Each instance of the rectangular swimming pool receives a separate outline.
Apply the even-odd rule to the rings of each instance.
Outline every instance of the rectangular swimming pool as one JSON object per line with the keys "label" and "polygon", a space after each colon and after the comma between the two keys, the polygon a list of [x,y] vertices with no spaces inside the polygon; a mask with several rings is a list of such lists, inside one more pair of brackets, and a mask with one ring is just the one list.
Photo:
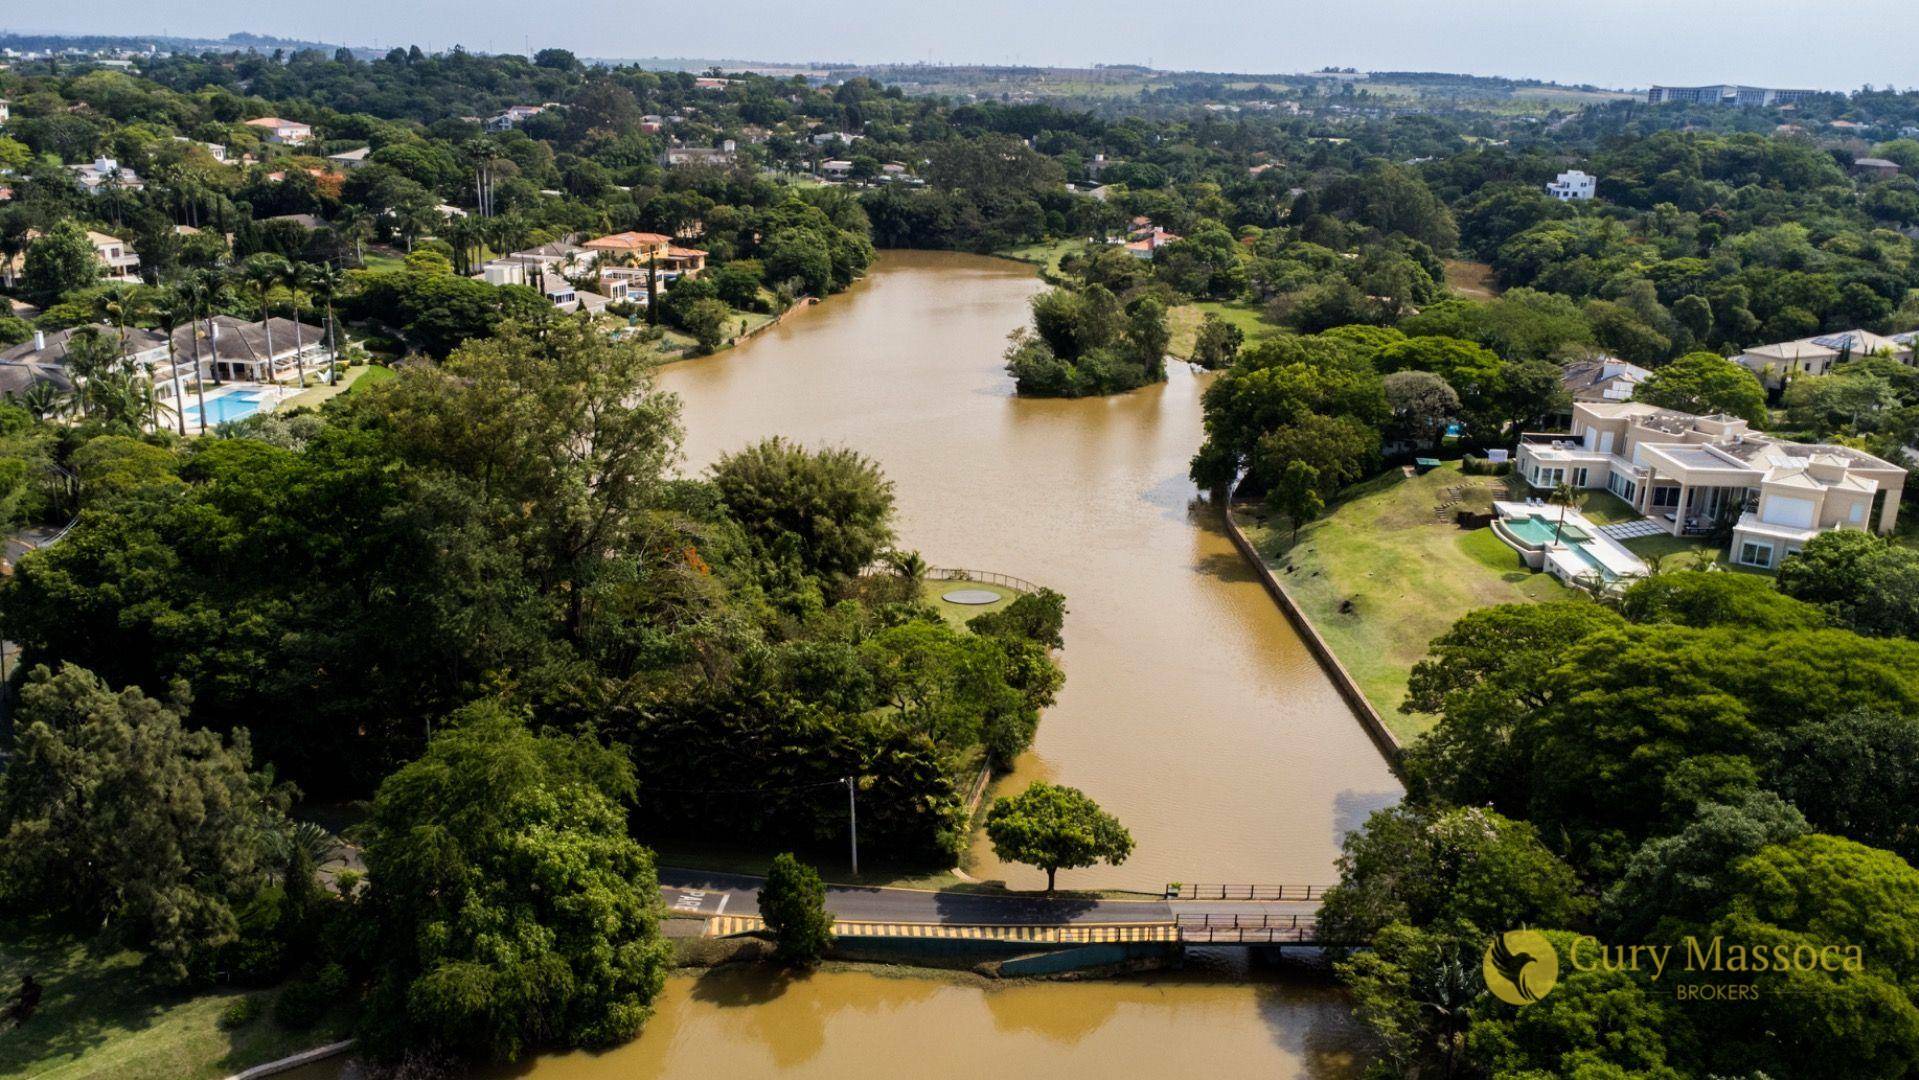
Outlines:
{"label": "rectangular swimming pool", "polygon": [[1591,538],[1584,530],[1569,522],[1562,527],[1557,519],[1540,515],[1534,515],[1529,517],[1509,519],[1505,522],[1506,527],[1516,536],[1530,544],[1541,545],[1552,543],[1557,539],[1572,545],[1576,545]]}
{"label": "rectangular swimming pool", "polygon": [[[216,425],[246,418],[261,410],[264,400],[261,395],[251,392],[234,392],[209,399],[206,404],[206,418],[209,425]],[[189,427],[200,423],[200,409],[196,406],[187,408],[185,418]]]}

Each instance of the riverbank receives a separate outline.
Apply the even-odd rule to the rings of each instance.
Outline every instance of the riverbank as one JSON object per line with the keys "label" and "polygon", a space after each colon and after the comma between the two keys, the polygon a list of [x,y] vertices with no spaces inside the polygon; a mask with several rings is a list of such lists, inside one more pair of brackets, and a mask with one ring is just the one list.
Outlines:
{"label": "riverbank", "polygon": [[1460,511],[1484,510],[1505,488],[1499,478],[1462,475],[1458,462],[1447,462],[1427,473],[1409,476],[1397,468],[1349,489],[1319,518],[1301,527],[1295,540],[1289,523],[1257,506],[1237,507],[1235,519],[1255,549],[1397,738],[1406,742],[1430,727],[1431,717],[1400,713],[1412,667],[1425,656],[1431,641],[1467,612],[1492,605],[1566,599],[1576,596],[1550,575],[1530,570],[1486,527],[1461,528],[1454,517]]}
{"label": "riverbank", "polygon": [[151,983],[140,971],[141,954],[133,950],[99,946],[57,929],[29,924],[12,924],[0,929],[0,986],[10,996],[29,972],[45,988],[38,1011],[24,1024],[0,1026],[0,1077],[71,1080],[88,1077],[140,1077],[212,1080],[342,1038],[346,1017],[331,1015],[314,1026],[297,1030],[281,1026],[271,1017],[279,988],[224,988],[202,993],[184,993]]}

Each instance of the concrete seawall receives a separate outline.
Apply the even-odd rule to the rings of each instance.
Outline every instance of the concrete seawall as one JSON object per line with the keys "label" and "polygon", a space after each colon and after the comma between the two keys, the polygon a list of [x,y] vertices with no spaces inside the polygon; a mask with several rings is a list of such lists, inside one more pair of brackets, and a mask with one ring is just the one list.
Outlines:
{"label": "concrete seawall", "polygon": [[1266,590],[1291,623],[1392,768],[1398,770],[1401,744],[1347,670],[1267,564],[1233,518],[1230,500],[1221,489],[1213,493],[1212,500],[1218,509],[1225,531]]}

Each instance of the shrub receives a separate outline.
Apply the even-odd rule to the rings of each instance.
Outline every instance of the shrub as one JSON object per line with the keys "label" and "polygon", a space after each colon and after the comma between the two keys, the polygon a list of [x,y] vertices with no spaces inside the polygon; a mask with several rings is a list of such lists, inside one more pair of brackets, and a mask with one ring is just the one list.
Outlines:
{"label": "shrub", "polygon": [[277,1023],[289,1029],[302,1030],[313,1026],[329,1008],[345,996],[347,981],[345,969],[337,963],[328,963],[310,977],[297,980],[289,984],[281,991],[274,1008],[274,1018]]}
{"label": "shrub", "polygon": [[262,999],[254,995],[248,995],[236,999],[223,1010],[217,1021],[219,1027],[224,1030],[231,1031],[247,1026],[259,1017],[262,1011]]}

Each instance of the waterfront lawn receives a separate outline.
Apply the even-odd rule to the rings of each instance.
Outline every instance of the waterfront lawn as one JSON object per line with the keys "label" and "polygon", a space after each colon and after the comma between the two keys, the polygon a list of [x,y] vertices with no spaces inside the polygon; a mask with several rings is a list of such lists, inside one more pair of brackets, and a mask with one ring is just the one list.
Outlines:
{"label": "waterfront lawn", "polygon": [[[32,1077],[36,1080],[76,1080],[83,1077],[150,1078],[214,1078],[340,1039],[346,1023],[339,1017],[298,1033],[281,1028],[270,1019],[276,990],[227,988],[196,994],[179,994],[153,984],[139,973],[140,954],[131,950],[93,947],[72,935],[36,924],[0,925],[0,992],[10,1001],[29,971],[45,990],[37,1013],[19,1028],[0,1020],[0,1076]],[[218,1024],[227,1009],[243,999],[254,999],[257,1015],[232,1031]]]}
{"label": "waterfront lawn", "polygon": [[1087,241],[1080,237],[1046,241],[1003,250],[993,253],[999,257],[1037,265],[1049,274],[1059,274],[1060,261],[1065,255],[1086,245]]}
{"label": "waterfront lawn", "polygon": [[[957,628],[964,628],[967,621],[976,616],[1004,609],[1018,594],[1016,590],[1002,586],[979,582],[942,580],[922,582],[921,588],[925,601],[938,609],[946,620]],[[1002,599],[989,604],[966,605],[949,602],[942,598],[944,594],[957,590],[982,590],[994,593]]]}
{"label": "waterfront lawn", "polygon": [[1280,333],[1280,327],[1266,320],[1260,306],[1248,303],[1209,301],[1176,306],[1169,311],[1168,318],[1171,338],[1168,350],[1172,355],[1189,359],[1195,346],[1199,327],[1206,313],[1216,314],[1241,330],[1247,343]]}
{"label": "waterfront lawn", "polygon": [[[1432,718],[1399,713],[1411,667],[1425,656],[1429,643],[1470,610],[1497,604],[1565,599],[1583,595],[1531,569],[1487,527],[1463,531],[1453,521],[1454,509],[1487,510],[1494,497],[1504,498],[1504,485],[1493,477],[1462,476],[1457,462],[1448,462],[1426,474],[1408,477],[1397,469],[1348,489],[1322,518],[1303,527],[1295,545],[1287,522],[1276,514],[1261,522],[1262,510],[1243,508],[1238,519],[1293,597],[1400,739],[1409,740],[1429,726]],[[1438,513],[1434,507],[1450,500],[1449,489],[1471,485],[1457,506]]]}

